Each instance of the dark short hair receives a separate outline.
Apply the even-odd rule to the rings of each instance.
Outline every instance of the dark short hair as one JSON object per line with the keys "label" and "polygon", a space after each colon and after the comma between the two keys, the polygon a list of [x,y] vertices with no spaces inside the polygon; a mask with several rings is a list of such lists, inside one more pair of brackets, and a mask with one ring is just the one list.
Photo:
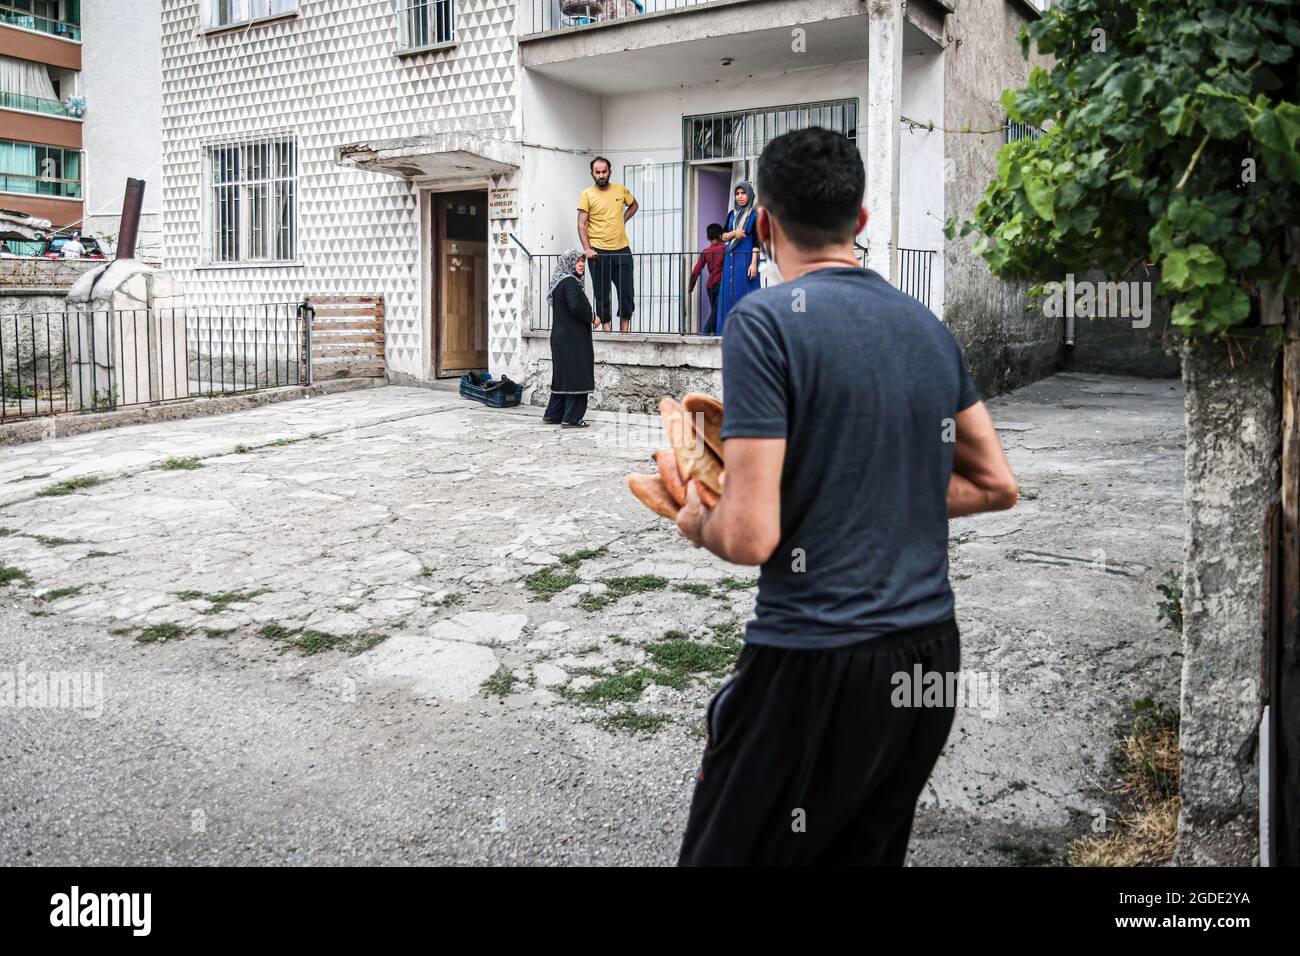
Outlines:
{"label": "dark short hair", "polygon": [[778,222],[792,243],[804,248],[818,248],[847,241],[854,236],[865,191],[865,169],[855,143],[841,133],[818,127],[812,127],[778,136],[767,145],[758,160],[757,187],[763,205]]}
{"label": "dark short hair", "polygon": [[711,223],[706,228],[706,235],[711,240],[716,240],[720,238],[724,230],[721,224],[717,223]]}
{"label": "dark short hair", "polygon": [[608,159],[602,156],[596,156],[591,162],[589,167],[590,171],[594,173],[594,167],[597,162],[604,162],[612,174],[612,165]]}

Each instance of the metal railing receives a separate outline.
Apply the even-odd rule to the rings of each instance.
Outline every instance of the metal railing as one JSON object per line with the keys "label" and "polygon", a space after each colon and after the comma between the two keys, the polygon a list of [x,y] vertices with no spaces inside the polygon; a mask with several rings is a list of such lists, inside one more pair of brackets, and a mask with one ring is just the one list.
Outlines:
{"label": "metal railing", "polygon": [[709,3],[713,0],[533,0],[527,32],[533,34],[617,22],[642,15],[683,9]]}
{"label": "metal railing", "polygon": [[924,305],[930,307],[932,272],[936,250],[927,250],[899,248],[899,279],[898,286],[900,290],[914,297]]}
{"label": "metal railing", "polygon": [[0,25],[6,25],[49,34],[64,39],[81,41],[81,28],[79,24],[43,17],[6,7],[0,7]]}
{"label": "metal railing", "polygon": [[308,382],[307,324],[303,305],[294,303],[227,308],[197,307],[111,311],[71,311],[17,314],[0,318],[0,421],[69,412],[89,412],[254,391]]}
{"label": "metal railing", "polygon": [[70,116],[67,107],[62,101],[3,91],[0,91],[0,107],[59,116]]}
{"label": "metal railing", "polygon": [[[710,302],[706,291],[708,268],[702,269],[694,291],[689,291],[692,271],[702,252],[652,252],[623,254],[631,263],[633,313],[629,331],[635,333],[714,337],[704,330],[710,311]],[[529,260],[531,300],[528,328],[532,331],[549,331],[552,327],[552,305],[545,294],[560,254],[554,253],[532,254],[525,250]],[[935,250],[899,249],[900,270],[897,288],[930,307]],[[598,316],[614,329],[620,328],[617,320],[619,293],[611,278],[607,306],[610,316],[600,314],[593,281],[596,271],[589,260],[583,283],[584,291]],[[732,253],[725,253],[723,282],[731,282],[738,288],[747,267],[729,265]],[[855,253],[860,267],[867,268],[868,247],[855,242]],[[760,253],[760,284],[766,287],[767,279],[763,269],[764,258]],[[719,311],[721,315],[724,300],[719,296]]]}
{"label": "metal railing", "polygon": [[0,191],[14,192],[63,198],[81,198],[81,180],[75,180],[22,174],[0,173]]}

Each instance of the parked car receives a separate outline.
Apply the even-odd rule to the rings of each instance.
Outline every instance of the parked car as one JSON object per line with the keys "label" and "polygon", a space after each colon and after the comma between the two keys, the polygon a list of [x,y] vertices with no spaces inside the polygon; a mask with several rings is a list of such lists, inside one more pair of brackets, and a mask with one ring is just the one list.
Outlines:
{"label": "parked car", "polygon": [[[62,247],[72,236],[64,234],[54,236],[44,241],[41,245],[37,255],[43,258],[54,259],[63,259]],[[81,258],[100,260],[107,259],[104,251],[95,238],[84,235],[77,237],[86,251]]]}

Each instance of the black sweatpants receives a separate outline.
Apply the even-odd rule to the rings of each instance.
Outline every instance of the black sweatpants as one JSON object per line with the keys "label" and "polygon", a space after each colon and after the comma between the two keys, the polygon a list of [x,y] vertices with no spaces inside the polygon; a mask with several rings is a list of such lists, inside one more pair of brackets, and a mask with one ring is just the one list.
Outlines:
{"label": "black sweatpants", "polygon": [[954,716],[952,700],[939,707],[895,706],[896,673],[914,677],[918,662],[923,672],[956,673],[960,665],[959,636],[954,620],[942,624],[873,638],[843,649],[793,650],[746,644],[733,674],[710,702],[707,713],[708,741],[692,802],[678,865],[903,865],[916,804],[948,736]]}
{"label": "black sweatpants", "polygon": [[589,262],[593,285],[596,315],[600,317],[602,323],[612,323],[610,288],[611,280],[618,294],[618,318],[630,320],[634,311],[634,259],[628,246],[618,250],[597,250],[597,256]]}
{"label": "black sweatpants", "polygon": [[562,422],[566,424],[576,424],[582,421],[587,409],[589,397],[588,393],[574,394],[554,393],[553,391],[543,415],[544,422]]}

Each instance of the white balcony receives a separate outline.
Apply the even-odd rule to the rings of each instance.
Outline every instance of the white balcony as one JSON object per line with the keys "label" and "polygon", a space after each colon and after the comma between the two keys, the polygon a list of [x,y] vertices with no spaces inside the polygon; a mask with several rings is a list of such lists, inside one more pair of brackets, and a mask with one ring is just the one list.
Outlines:
{"label": "white balcony", "polygon": [[[735,79],[738,83],[751,74],[799,70],[863,60],[867,54],[867,7],[859,0],[641,0],[644,14],[630,0],[590,0],[593,17],[563,17],[562,12],[578,8],[558,0],[534,0],[531,19],[526,11],[521,21],[520,60],[524,68],[565,84],[602,95]],[[612,10],[620,15],[602,17],[601,10]]]}

